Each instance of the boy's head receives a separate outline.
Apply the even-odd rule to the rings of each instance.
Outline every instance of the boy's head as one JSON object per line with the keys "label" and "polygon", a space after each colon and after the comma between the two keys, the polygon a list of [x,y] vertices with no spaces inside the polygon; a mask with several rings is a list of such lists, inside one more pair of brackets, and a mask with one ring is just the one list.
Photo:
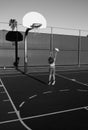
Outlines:
{"label": "boy's head", "polygon": [[54,62],[54,59],[51,55],[48,59],[48,63],[51,64]]}

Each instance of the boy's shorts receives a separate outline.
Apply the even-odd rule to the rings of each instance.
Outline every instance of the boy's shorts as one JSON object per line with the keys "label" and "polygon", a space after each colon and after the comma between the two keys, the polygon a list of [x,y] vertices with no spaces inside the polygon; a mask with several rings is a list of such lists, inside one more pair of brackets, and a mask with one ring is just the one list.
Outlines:
{"label": "boy's shorts", "polygon": [[49,71],[51,75],[54,74],[55,76],[55,67],[51,67],[50,66]]}

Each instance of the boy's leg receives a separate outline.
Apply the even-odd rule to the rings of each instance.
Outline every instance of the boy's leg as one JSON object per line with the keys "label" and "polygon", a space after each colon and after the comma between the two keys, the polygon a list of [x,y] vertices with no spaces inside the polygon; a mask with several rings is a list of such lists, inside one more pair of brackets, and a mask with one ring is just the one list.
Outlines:
{"label": "boy's leg", "polygon": [[48,85],[52,84],[51,83],[51,73],[49,76],[49,81]]}
{"label": "boy's leg", "polygon": [[53,68],[53,81],[52,85],[55,85],[55,68]]}
{"label": "boy's leg", "polygon": [[52,70],[53,69],[49,68],[49,81],[48,85],[52,84],[51,83],[52,74]]}

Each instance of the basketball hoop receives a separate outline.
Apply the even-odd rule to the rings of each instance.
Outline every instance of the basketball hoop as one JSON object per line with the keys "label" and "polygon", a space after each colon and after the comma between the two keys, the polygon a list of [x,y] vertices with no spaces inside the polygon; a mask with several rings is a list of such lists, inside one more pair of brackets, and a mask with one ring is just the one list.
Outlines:
{"label": "basketball hoop", "polygon": [[31,32],[33,33],[34,39],[37,33],[38,34],[41,26],[43,25],[39,23],[34,23],[31,25],[32,31]]}
{"label": "basketball hoop", "polygon": [[25,32],[24,43],[24,71],[26,74],[27,70],[27,64],[28,60],[27,47],[27,39],[28,31],[34,30],[34,34],[36,34],[36,32],[38,32],[39,27],[41,29],[42,28],[46,28],[47,24],[46,19],[45,20],[44,16],[37,12],[30,12],[26,14],[23,18],[23,26],[27,28]]}
{"label": "basketball hoop", "polygon": [[36,28],[37,29],[41,27],[43,25],[39,23],[33,23],[31,26],[31,28]]}

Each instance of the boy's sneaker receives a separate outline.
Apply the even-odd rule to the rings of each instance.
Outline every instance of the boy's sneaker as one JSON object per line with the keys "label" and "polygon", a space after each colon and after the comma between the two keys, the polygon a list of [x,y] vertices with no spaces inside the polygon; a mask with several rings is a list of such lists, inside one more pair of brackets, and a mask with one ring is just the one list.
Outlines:
{"label": "boy's sneaker", "polygon": [[49,86],[51,83],[51,81],[49,81],[48,84]]}
{"label": "boy's sneaker", "polygon": [[53,81],[52,85],[55,85],[55,81]]}

